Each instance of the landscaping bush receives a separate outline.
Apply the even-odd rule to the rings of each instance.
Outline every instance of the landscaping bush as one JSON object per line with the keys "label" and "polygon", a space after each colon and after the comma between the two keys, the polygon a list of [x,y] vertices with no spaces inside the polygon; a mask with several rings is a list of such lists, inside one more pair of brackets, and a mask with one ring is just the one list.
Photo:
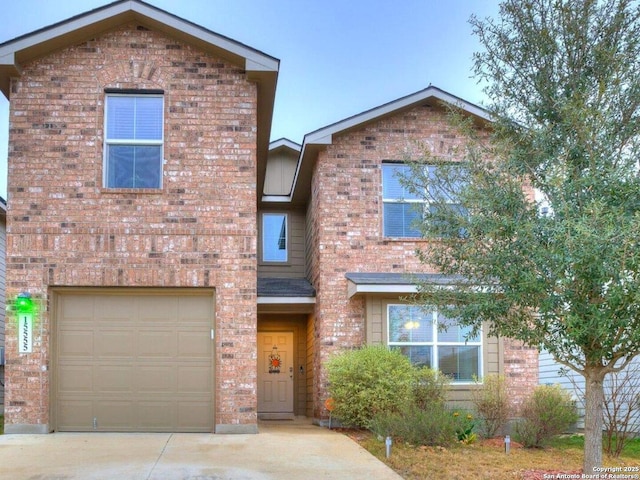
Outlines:
{"label": "landscaping bush", "polygon": [[526,447],[541,447],[554,436],[564,432],[577,421],[578,417],[576,406],[569,393],[557,385],[552,386],[538,386],[530,397],[526,399],[521,412],[522,419],[517,422],[515,426],[516,439]]}
{"label": "landscaping bush", "polygon": [[436,370],[427,367],[415,368],[414,374],[413,393],[414,404],[420,408],[426,408],[434,404],[439,404],[442,406],[445,404],[450,381],[449,377]]}
{"label": "landscaping bush", "polygon": [[414,378],[414,369],[408,359],[398,351],[390,350],[382,346],[367,346],[360,349],[349,351],[331,358],[327,364],[329,384],[329,392],[335,403],[334,415],[346,426],[370,428],[372,419],[378,413],[399,411],[412,401]]}
{"label": "landscaping bush", "polygon": [[422,409],[414,404],[407,405],[397,412],[381,412],[374,417],[371,423],[371,430],[376,434],[382,437],[390,436],[398,440],[414,445],[449,446],[457,441],[460,424],[453,412],[437,402],[433,402]]}
{"label": "landscaping bush", "polygon": [[472,401],[476,411],[481,420],[481,424],[482,434],[487,438],[491,438],[497,435],[500,430],[505,426],[509,418],[510,412],[510,404],[507,393],[505,376],[492,374],[484,377],[482,386],[477,389],[472,391]]}

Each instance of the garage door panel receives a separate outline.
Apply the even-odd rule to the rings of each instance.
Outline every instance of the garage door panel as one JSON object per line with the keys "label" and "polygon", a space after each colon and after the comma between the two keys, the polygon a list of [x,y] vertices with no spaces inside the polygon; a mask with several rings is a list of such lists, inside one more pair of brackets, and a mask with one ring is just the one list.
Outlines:
{"label": "garage door panel", "polygon": [[197,431],[198,425],[202,418],[208,418],[210,423],[212,420],[212,411],[208,402],[203,401],[201,402],[178,402],[177,409],[178,407],[177,423],[180,427],[181,431]]}
{"label": "garage door panel", "polygon": [[160,357],[164,358],[175,357],[177,349],[177,343],[174,330],[165,330],[161,331],[148,329],[140,329],[138,336],[138,353],[139,357]]}
{"label": "garage door panel", "polygon": [[85,330],[76,331],[74,330],[66,329],[59,332],[59,347],[60,352],[65,358],[72,357],[86,357],[91,356],[94,348],[93,341],[93,331]]}
{"label": "garage door panel", "polygon": [[95,402],[94,411],[94,416],[96,419],[96,430],[114,429],[115,430],[128,431],[136,425],[136,405],[134,401],[103,399]]}
{"label": "garage door panel", "polygon": [[[136,332],[129,330],[122,331],[101,329],[94,332],[95,352],[95,356],[99,358],[104,357],[125,357],[131,360],[135,354],[135,338]],[[123,326],[122,328],[133,328],[131,327]]]}
{"label": "garage door panel", "polygon": [[[133,313],[137,317],[137,300],[138,296],[134,295],[91,295],[87,297],[93,299],[95,311],[94,318],[98,320],[105,320],[116,323],[129,321]],[[76,301],[74,297],[74,302]]]}
{"label": "garage door panel", "polygon": [[140,425],[147,430],[162,431],[171,430],[176,423],[175,419],[176,415],[176,407],[175,402],[170,402],[140,402],[138,407]]}
{"label": "garage door panel", "polygon": [[190,358],[194,359],[211,358],[211,354],[212,344],[210,336],[210,329],[202,329],[191,331],[178,333],[178,355],[182,358]]}
{"label": "garage door panel", "polygon": [[62,305],[61,312],[65,319],[70,321],[77,320],[85,321],[88,319],[93,318],[94,311],[93,313],[95,303],[92,298],[88,297],[84,298],[78,298],[76,301]]}
{"label": "garage door panel", "polygon": [[92,392],[94,388],[93,381],[93,370],[91,366],[83,365],[65,365],[64,368],[60,368],[60,372],[58,378],[58,391],[62,394],[67,394],[73,392],[78,392],[85,393]]}
{"label": "garage door panel", "polygon": [[138,306],[141,309],[139,315],[141,320],[156,322],[164,322],[172,324],[178,319],[178,303],[172,298],[166,298],[158,297],[156,298],[140,298]]}
{"label": "garage door panel", "polygon": [[57,409],[58,415],[57,421],[60,424],[68,425],[70,429],[78,431],[85,431],[92,429],[93,421],[93,401],[89,400],[74,400],[68,399]]}
{"label": "garage door panel", "polygon": [[103,365],[95,367],[95,374],[96,376],[94,382],[96,386],[96,391],[103,393],[122,392],[132,393],[135,386],[131,381],[131,378],[134,371],[134,367],[129,365]]}
{"label": "garage door panel", "polygon": [[136,384],[139,392],[167,393],[170,394],[176,391],[176,367],[172,365],[167,365],[165,366],[160,365],[156,366],[150,366],[140,367],[137,372],[137,380]]}
{"label": "garage door panel", "polygon": [[203,393],[211,391],[212,387],[211,382],[212,378],[209,369],[203,366],[197,366],[184,366],[178,367],[178,390],[186,393],[190,392]]}
{"label": "garage door panel", "polygon": [[182,321],[195,318],[203,320],[210,317],[211,305],[211,299],[203,296],[199,297],[182,297],[178,300],[179,312],[179,320]]}
{"label": "garage door panel", "polygon": [[94,418],[97,431],[146,431],[211,432],[213,428],[213,349],[210,331],[213,324],[213,293],[196,295],[168,290],[166,295],[150,295],[141,290],[132,289],[128,294],[99,293],[94,290],[86,293],[59,294],[56,316],[55,402],[57,429],[61,431],[94,431]]}

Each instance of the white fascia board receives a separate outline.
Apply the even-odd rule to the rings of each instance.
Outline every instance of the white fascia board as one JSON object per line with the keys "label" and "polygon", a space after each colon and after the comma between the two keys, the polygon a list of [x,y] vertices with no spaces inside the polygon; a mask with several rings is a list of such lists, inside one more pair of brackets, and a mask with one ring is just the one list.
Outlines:
{"label": "white fascia board", "polygon": [[112,5],[111,7],[88,12],[76,18],[71,19],[33,33],[19,38],[14,41],[10,41],[4,47],[0,47],[0,57],[4,55],[5,51],[14,52],[22,50],[38,44],[45,43],[50,40],[63,35],[109,18],[133,9],[129,2]]}
{"label": "white fascia board", "polygon": [[265,305],[270,304],[315,304],[316,302],[315,297],[277,297],[257,296],[257,303]]}
{"label": "white fascia board", "polygon": [[286,138],[283,138],[270,142],[269,146],[269,150],[274,150],[281,147],[286,147],[299,152],[301,151],[301,145],[298,144]]}
{"label": "white fascia board", "polygon": [[246,58],[245,70],[250,71],[273,71],[277,72],[279,68],[279,64],[278,60],[251,48],[192,23],[181,19],[163,11],[160,11],[148,5],[132,1],[130,7],[132,10],[201,40],[234,54]]}
{"label": "white fascia board", "polygon": [[264,195],[261,197],[261,201],[267,203],[290,203],[291,201],[291,195]]}
{"label": "white fascia board", "polygon": [[352,281],[348,281],[348,297],[350,298],[356,295],[361,294],[377,293],[382,294],[410,294],[417,293],[417,289],[416,285],[404,284],[356,284]]}
{"label": "white fascia board", "polygon": [[423,90],[351,117],[324,128],[311,133],[305,136],[304,144],[331,144],[332,136],[343,131],[369,122],[386,115],[394,113],[396,111],[421,102],[430,98],[436,98],[444,102],[448,103],[469,113],[489,121],[491,121],[491,117],[484,109],[445,92],[435,87],[429,87]]}
{"label": "white fascia board", "polygon": [[276,59],[244,45],[210,31],[204,28],[146,4],[131,0],[88,12],[79,16],[17,39],[0,48],[0,57],[15,52],[40,44],[73,31],[78,30],[96,23],[107,20],[112,17],[132,11],[187,34],[214,46],[246,59],[246,71],[271,71],[278,72],[280,62]]}
{"label": "white fascia board", "polygon": [[213,45],[234,54],[246,58],[245,69],[248,71],[272,71],[277,72],[279,69],[279,61],[276,59],[211,31],[162,11],[157,10],[151,6],[133,1],[131,1],[131,9],[141,14]]}
{"label": "white fascia board", "polygon": [[238,53],[238,55],[244,56],[246,60],[245,63],[245,70],[249,72],[278,72],[279,68],[277,60],[271,59],[262,59],[250,58],[245,55]]}
{"label": "white fascia board", "polygon": [[15,53],[11,51],[5,54],[2,54],[2,50],[0,47],[0,65],[5,65],[16,66],[15,57]]}
{"label": "white fascia board", "polygon": [[[328,131],[332,127],[326,127],[325,129],[319,130],[305,135],[302,148],[304,152],[306,144],[325,145],[331,145],[333,140],[333,134],[350,127]],[[358,125],[355,122],[354,125]]]}

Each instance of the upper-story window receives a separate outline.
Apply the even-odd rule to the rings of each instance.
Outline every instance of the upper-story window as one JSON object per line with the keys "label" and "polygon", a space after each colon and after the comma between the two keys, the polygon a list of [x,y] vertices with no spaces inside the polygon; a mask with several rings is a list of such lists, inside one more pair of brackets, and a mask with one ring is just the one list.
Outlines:
{"label": "upper-story window", "polygon": [[279,213],[265,213],[262,217],[262,254],[264,262],[288,262],[288,234],[287,215]]}
{"label": "upper-story window", "polygon": [[139,91],[134,93],[123,93],[107,92],[105,109],[104,184],[106,188],[136,188],[159,189],[162,185],[163,143],[163,94],[156,92]]}
{"label": "upper-story window", "polygon": [[392,304],[387,306],[388,332],[388,344],[390,348],[397,349],[409,358],[414,365],[425,366],[436,369],[452,377],[456,382],[470,382],[482,376],[482,343],[480,334],[471,338],[469,327],[460,326],[456,320],[447,318],[434,308],[429,309],[411,305]]}
{"label": "upper-story window", "polygon": [[411,174],[410,166],[402,164],[382,164],[384,236],[389,237],[422,237],[420,232],[414,224],[422,218],[422,211],[426,200],[408,191],[406,187],[402,185],[400,179]]}
{"label": "upper-story window", "polygon": [[[409,165],[394,163],[386,163],[382,165],[383,217],[383,229],[385,237],[416,238],[423,236],[418,226],[424,217],[424,213],[429,207],[434,208],[434,201],[458,211],[464,211],[456,196],[464,183],[463,174],[464,170],[457,165],[446,175],[447,179],[446,185],[440,185],[435,182],[428,182],[428,190],[419,195],[410,191],[402,183],[401,178],[411,178],[411,169]],[[436,179],[436,165],[425,165],[426,178],[432,180]]]}

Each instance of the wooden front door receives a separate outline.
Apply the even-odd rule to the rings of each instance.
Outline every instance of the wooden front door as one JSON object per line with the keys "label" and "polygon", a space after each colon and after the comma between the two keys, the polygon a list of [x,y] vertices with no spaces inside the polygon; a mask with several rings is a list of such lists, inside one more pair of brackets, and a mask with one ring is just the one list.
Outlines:
{"label": "wooden front door", "polygon": [[293,332],[258,332],[258,413],[260,418],[271,419],[288,419],[294,417],[293,404],[293,378],[294,374],[293,355]]}

